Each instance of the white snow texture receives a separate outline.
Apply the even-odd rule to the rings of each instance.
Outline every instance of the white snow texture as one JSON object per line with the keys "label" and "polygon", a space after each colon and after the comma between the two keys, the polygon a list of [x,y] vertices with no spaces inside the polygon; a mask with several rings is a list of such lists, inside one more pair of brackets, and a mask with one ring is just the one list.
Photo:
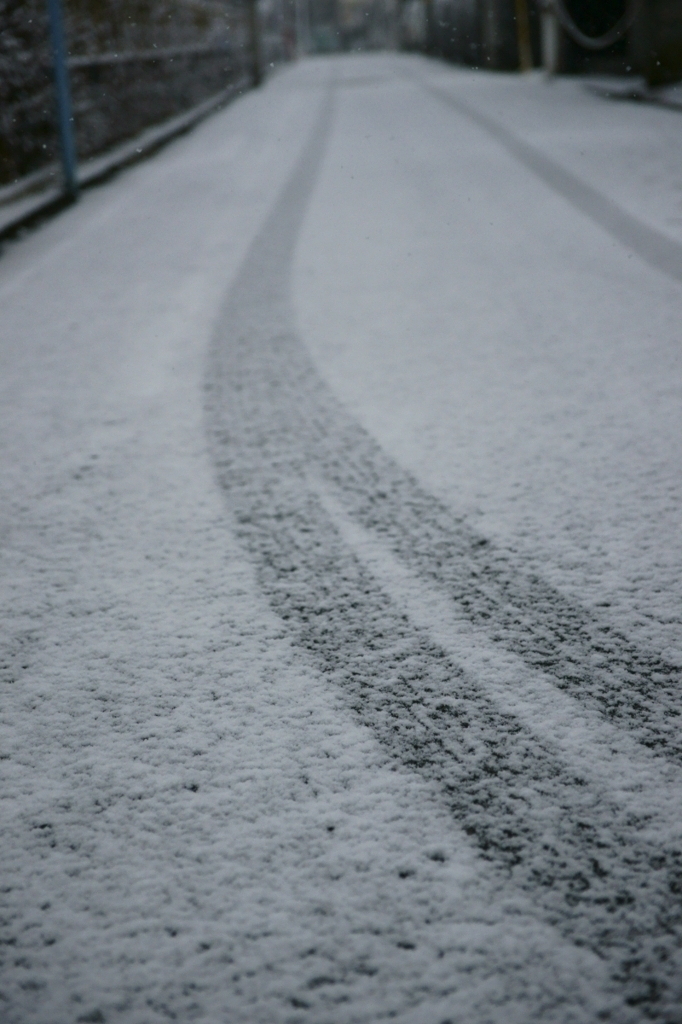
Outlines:
{"label": "white snow texture", "polygon": [[186,1024],[371,1024],[561,1024],[682,1022],[682,743],[679,736],[682,584],[681,505],[682,138],[678,113],[650,106],[611,102],[570,81],[466,71],[411,56],[383,54],[301,60],[149,160],[83,195],[80,203],[6,248],[0,261],[1,707],[2,831],[0,1019],[7,1024]]}

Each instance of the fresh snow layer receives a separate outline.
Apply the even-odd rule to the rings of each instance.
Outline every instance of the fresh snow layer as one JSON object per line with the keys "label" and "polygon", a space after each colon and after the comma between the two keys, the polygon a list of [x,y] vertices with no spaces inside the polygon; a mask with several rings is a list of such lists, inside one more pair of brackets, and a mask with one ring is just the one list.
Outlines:
{"label": "fresh snow layer", "polygon": [[682,421],[682,284],[652,269],[521,164],[488,131],[426,89],[432,85],[494,121],[646,224],[682,246],[682,133],[676,112],[601,99],[582,89],[579,81],[479,74],[405,58],[392,75],[376,72],[374,84],[352,84],[338,92],[334,134],[298,249],[294,292],[302,335],[332,387],[387,450],[486,535],[515,550],[543,576],[682,665],[681,593]]}
{"label": "fresh snow layer", "polygon": [[538,179],[483,128],[429,89],[443,89],[542,151],[666,239],[679,242],[679,145],[671,112],[607,102],[566,84],[462,72],[416,59],[383,55],[302,62],[4,252],[0,266],[2,505],[2,952],[0,1016],[10,1024],[185,1021],[445,1024],[679,1020],[680,893],[679,592],[679,284],[642,261]]}

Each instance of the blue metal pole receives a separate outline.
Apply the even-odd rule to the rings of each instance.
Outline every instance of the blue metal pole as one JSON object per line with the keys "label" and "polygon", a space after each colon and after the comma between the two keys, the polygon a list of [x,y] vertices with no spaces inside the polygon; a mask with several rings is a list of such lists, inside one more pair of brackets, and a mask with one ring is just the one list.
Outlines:
{"label": "blue metal pole", "polygon": [[53,56],[55,85],[60,140],[65,190],[68,196],[75,199],[78,192],[76,153],[73,128],[73,121],[62,13],[60,0],[47,0]]}

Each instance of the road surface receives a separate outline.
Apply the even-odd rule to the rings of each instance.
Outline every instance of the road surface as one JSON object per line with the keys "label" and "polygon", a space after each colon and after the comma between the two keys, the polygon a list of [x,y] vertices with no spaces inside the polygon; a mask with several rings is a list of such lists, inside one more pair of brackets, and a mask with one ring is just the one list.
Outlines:
{"label": "road surface", "polygon": [[9,1024],[179,1021],[451,1024],[682,1021],[681,457],[682,134],[674,111],[608,101],[576,81],[477,73],[402,54],[312,59],[287,68],[151,160],[84,195],[81,203],[6,249],[0,262],[2,527],[2,1016]]}

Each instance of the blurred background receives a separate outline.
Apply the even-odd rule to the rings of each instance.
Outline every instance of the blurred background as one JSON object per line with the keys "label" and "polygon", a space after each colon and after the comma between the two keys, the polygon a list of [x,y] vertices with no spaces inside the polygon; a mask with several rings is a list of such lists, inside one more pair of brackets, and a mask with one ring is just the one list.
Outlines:
{"label": "blurred background", "polygon": [[256,83],[282,63],[304,55],[368,49],[403,49],[490,71],[525,71],[541,67],[549,74],[626,75],[652,90],[682,79],[682,0],[0,0],[0,206],[14,203],[19,196],[59,179],[60,134],[54,83],[55,51],[49,17],[61,17],[68,109],[62,111],[62,126],[71,131],[78,162],[104,154],[154,125],[228,97]]}

